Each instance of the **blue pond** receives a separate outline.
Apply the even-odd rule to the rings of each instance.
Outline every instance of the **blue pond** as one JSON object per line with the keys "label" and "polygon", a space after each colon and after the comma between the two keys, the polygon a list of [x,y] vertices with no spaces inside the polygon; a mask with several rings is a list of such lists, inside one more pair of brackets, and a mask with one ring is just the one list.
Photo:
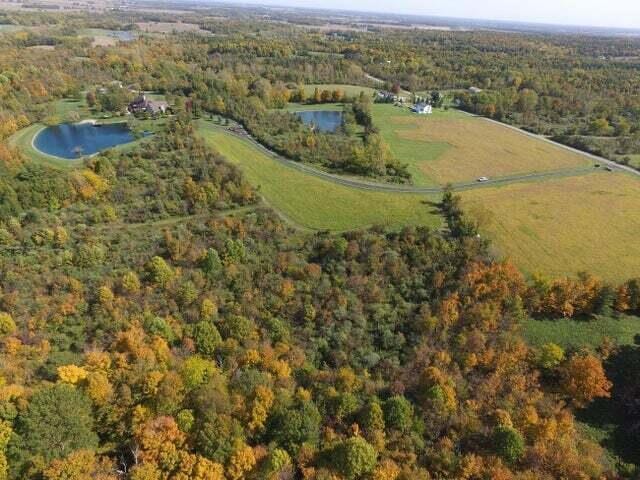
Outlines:
{"label": "blue pond", "polygon": [[34,140],[34,145],[37,150],[47,154],[68,159],[75,159],[84,155],[91,155],[106,149],[135,140],[134,136],[125,123],[108,124],[97,126],[90,123],[80,124],[62,124],[45,128],[37,134]]}
{"label": "blue pond", "polygon": [[311,126],[321,132],[334,133],[342,124],[342,112],[338,111],[310,110],[308,111],[300,111],[295,113],[302,121],[305,124]]}

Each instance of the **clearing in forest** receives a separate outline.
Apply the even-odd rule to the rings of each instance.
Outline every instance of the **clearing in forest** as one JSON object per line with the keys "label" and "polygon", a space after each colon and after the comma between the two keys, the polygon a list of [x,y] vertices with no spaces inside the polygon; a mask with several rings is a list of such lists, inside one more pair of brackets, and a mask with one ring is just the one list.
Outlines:
{"label": "clearing in forest", "polygon": [[550,276],[574,275],[580,271],[586,271],[607,280],[617,282],[637,276],[640,271],[640,243],[637,236],[640,231],[640,181],[631,174],[602,172],[587,175],[527,183],[516,183],[501,187],[477,189],[461,193],[465,210],[479,221],[481,232],[490,238],[499,255],[509,258],[526,273],[540,273]]}
{"label": "clearing in forest", "polygon": [[470,182],[484,176],[494,178],[553,171],[569,171],[589,168],[594,163],[585,156],[529,136],[502,125],[453,110],[434,110],[433,115],[416,115],[406,107],[397,107],[386,103],[373,106],[374,122],[397,158],[408,165],[416,185],[427,185]]}

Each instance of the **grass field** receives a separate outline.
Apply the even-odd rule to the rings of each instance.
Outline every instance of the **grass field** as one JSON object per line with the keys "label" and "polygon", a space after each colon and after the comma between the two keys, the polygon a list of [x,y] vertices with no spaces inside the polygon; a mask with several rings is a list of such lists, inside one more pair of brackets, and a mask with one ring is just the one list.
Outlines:
{"label": "grass field", "polygon": [[199,130],[208,143],[231,162],[239,166],[249,181],[258,188],[268,203],[297,225],[310,229],[340,231],[362,228],[377,224],[392,227],[425,224],[435,227],[439,226],[441,221],[439,216],[432,212],[433,207],[427,203],[439,198],[422,195],[398,194],[363,191],[343,186],[299,172],[277,162],[246,140],[234,136],[210,122],[201,120],[198,124]]}
{"label": "grass field", "polygon": [[588,167],[592,162],[583,156],[530,137],[508,128],[455,110],[435,110],[432,115],[417,115],[404,108],[386,104],[377,104],[373,106],[374,121],[397,159],[408,164],[416,185],[430,185],[473,181],[482,175],[492,178],[519,174]]}
{"label": "grass field", "polygon": [[309,96],[314,94],[315,88],[317,88],[321,91],[326,90],[333,91],[339,89],[343,90],[346,95],[351,96],[355,96],[360,94],[360,92],[364,92],[367,96],[371,96],[377,91],[373,88],[364,86],[347,85],[339,84],[312,84],[304,86],[305,93]]}
{"label": "grass field", "polygon": [[526,183],[518,183],[496,188],[485,188],[462,193],[464,208],[479,221],[482,233],[489,237],[500,255],[510,258],[527,273],[540,273],[553,276],[572,274],[582,271],[588,271],[607,280],[618,281],[636,276],[640,270],[640,243],[637,236],[640,231],[640,179],[629,174],[600,172],[581,176]]}
{"label": "grass field", "polygon": [[552,342],[557,344],[566,349],[578,349],[584,346],[591,347],[598,347],[606,337],[619,345],[633,344],[635,335],[640,334],[640,317],[622,316],[620,318],[606,317],[601,317],[591,320],[572,320],[568,319],[554,320],[536,320],[530,319],[526,320],[523,326],[523,334],[528,343],[537,347]]}
{"label": "grass field", "polygon": [[638,155],[629,155],[629,156],[631,160],[629,164],[629,165],[634,167],[635,168],[640,168],[640,154],[636,154]]}

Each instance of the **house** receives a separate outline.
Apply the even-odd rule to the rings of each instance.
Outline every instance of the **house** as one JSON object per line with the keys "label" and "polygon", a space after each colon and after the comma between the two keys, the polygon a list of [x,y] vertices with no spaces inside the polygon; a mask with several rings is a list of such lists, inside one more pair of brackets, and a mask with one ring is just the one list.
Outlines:
{"label": "house", "polygon": [[377,94],[377,99],[376,101],[380,103],[393,103],[397,101],[399,99],[398,95],[394,94],[393,92],[387,91],[378,91]]}
{"label": "house", "polygon": [[128,108],[129,112],[134,113],[148,113],[154,115],[162,114],[166,113],[168,107],[168,103],[164,101],[150,100],[144,95],[140,95],[129,104]]}
{"label": "house", "polygon": [[470,93],[475,94],[481,93],[482,91],[483,90],[477,87],[473,86],[468,89]]}
{"label": "house", "polygon": [[431,105],[427,103],[417,103],[412,107],[412,111],[419,114],[432,114],[433,110],[432,105]]}

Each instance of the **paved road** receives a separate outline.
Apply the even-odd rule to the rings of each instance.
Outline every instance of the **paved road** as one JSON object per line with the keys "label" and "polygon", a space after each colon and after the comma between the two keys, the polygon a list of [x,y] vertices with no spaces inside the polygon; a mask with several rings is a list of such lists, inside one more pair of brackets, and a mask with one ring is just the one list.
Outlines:
{"label": "paved road", "polygon": [[[355,189],[402,194],[440,194],[445,189],[441,186],[425,187],[397,184],[388,184],[347,177],[341,175],[330,173],[309,165],[291,160],[280,155],[267,148],[251,136],[239,126],[235,126],[234,130],[223,129],[228,133],[251,143],[280,164],[312,176]],[[567,170],[561,170],[513,175],[490,179],[484,183],[475,181],[452,184],[453,190],[468,190],[519,182],[550,178],[557,178],[573,176],[580,176],[595,170],[592,166]],[[603,162],[599,157],[589,156]],[[618,166],[614,162],[606,162]],[[635,173],[640,173],[631,169]]]}

